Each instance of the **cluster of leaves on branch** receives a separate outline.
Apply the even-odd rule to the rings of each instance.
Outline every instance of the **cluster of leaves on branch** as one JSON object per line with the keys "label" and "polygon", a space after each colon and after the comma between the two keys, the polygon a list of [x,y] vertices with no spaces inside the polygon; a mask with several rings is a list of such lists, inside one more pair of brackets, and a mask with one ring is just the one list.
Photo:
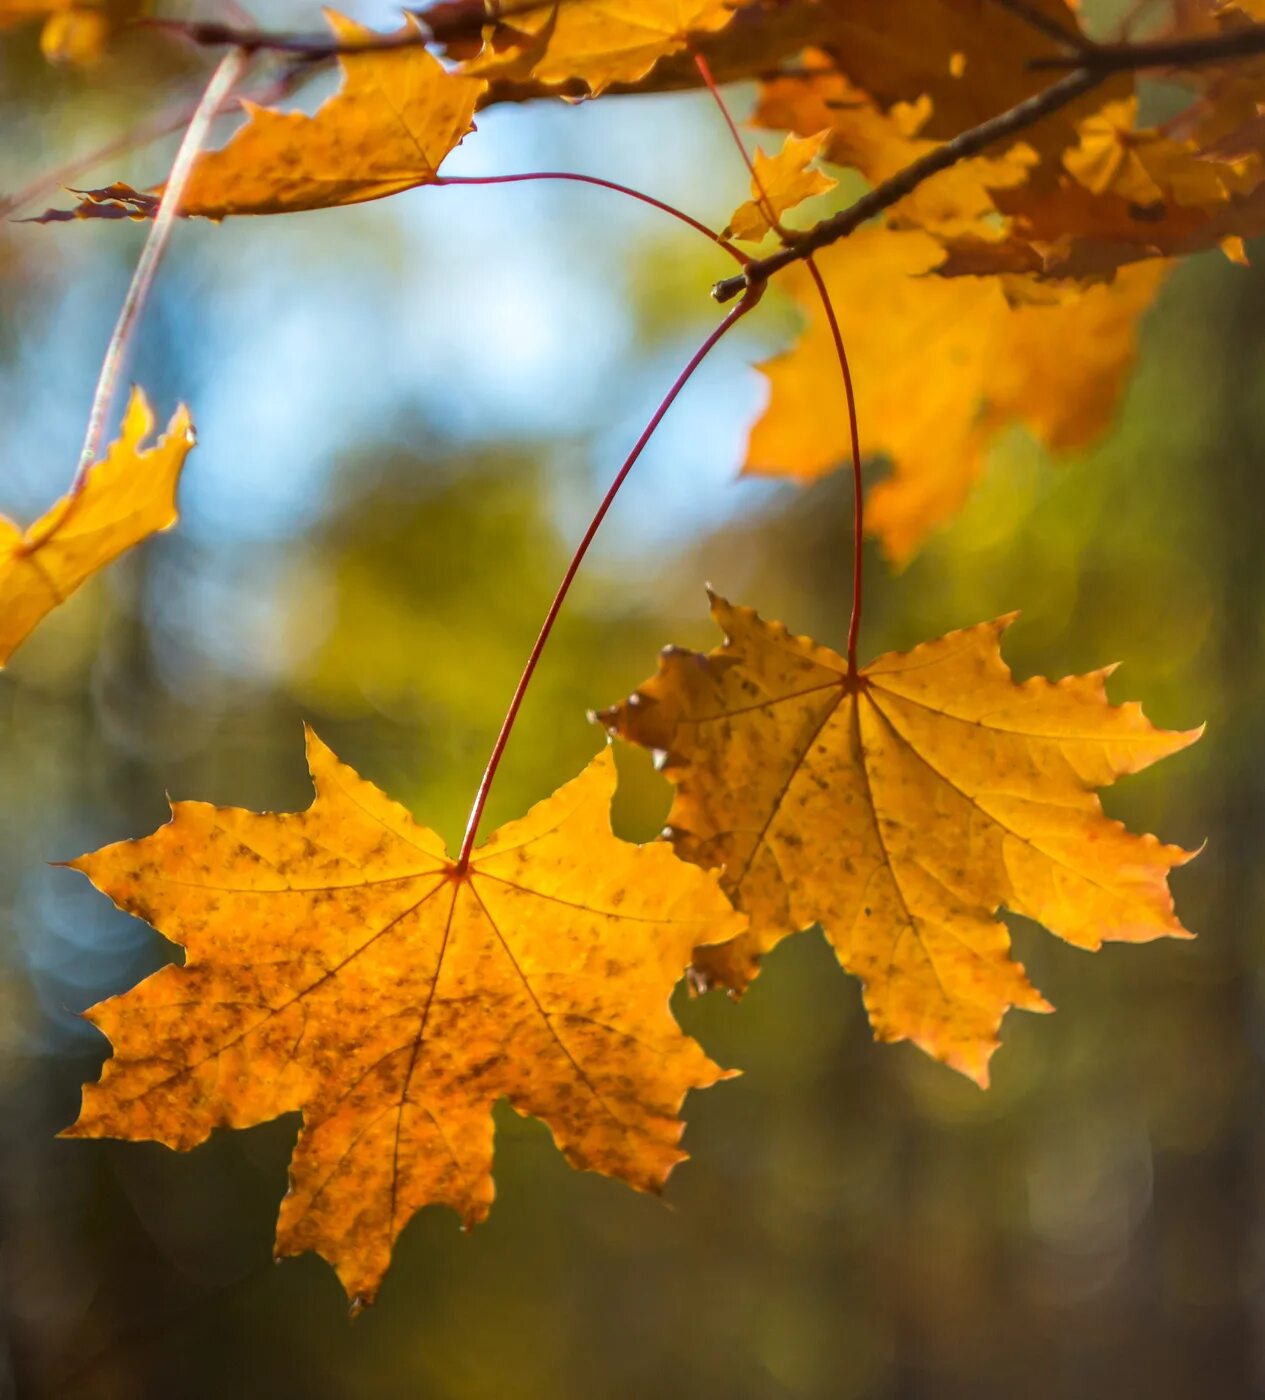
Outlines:
{"label": "cluster of leaves on branch", "polygon": [[[315,803],[302,814],[263,815],[182,801],[161,830],[73,862],[107,895],[185,949],[185,960],[89,1012],[115,1051],[71,1135],[149,1138],[187,1149],[221,1125],[246,1126],[297,1108],[304,1118],[278,1232],[278,1252],[321,1251],[355,1299],[373,1298],[408,1217],[436,1201],[477,1222],[491,1203],[492,1105],[499,1097],[546,1122],[571,1163],[656,1190],[678,1159],[683,1095],[724,1074],[673,1021],[666,1000],[684,970],[739,994],[780,939],[819,923],[845,968],[860,977],[876,1037],[909,1041],[983,1084],[1007,1009],[1050,1010],[1014,959],[999,909],[1026,914],[1077,947],[1182,935],[1166,878],[1189,854],[1104,817],[1096,791],[1198,737],[1154,729],[1136,704],[1110,705],[1103,673],[1016,683],[999,652],[1005,621],[980,624],[858,667],[854,623],[846,656],[714,598],[724,644],[705,656],[668,650],[654,679],[600,717],[614,735],[659,752],[676,795],[664,841],[635,848],[610,834],[610,754],[477,847],[478,820],[520,698],[578,562],[643,437],[582,542],[511,706],[458,855],[310,736]],[[801,332],[764,370],[768,401],[752,427],[742,470],[810,480],[848,463],[851,444],[891,465],[866,499],[864,521],[898,565],[959,510],[998,432],[1018,422],[1055,450],[1088,444],[1110,424],[1135,353],[1136,329],[1174,257],[1212,248],[1241,263],[1245,239],[1265,230],[1265,6],[1258,0],[1180,0],[1145,37],[1087,35],[1072,0],[568,0],[520,5],[444,0],[381,37],[335,14],[328,39],[149,16],[177,42],[238,47],[287,90],[336,59],[343,84],[313,115],[243,101],[244,119],[220,148],[197,156],[174,212],[213,219],[329,208],[447,183],[442,162],[491,103],[643,93],[756,78],[755,127],[784,135],[780,149],[754,157],[751,194],[719,234],[676,210],[736,260],[717,297],[744,296],[667,397],[665,409],[709,346],[773,283],[803,309]],[[141,450],[149,413],[138,395],[115,447],[29,532],[5,524],[1,656],[93,569],[173,518],[172,491],[193,434],[182,410],[156,448]],[[165,190],[110,183],[42,222],[162,218]],[[1138,125],[1137,73],[1157,71],[1180,86],[1184,104],[1161,128]],[[0,0],[0,25],[63,14],[63,0]],[[786,216],[810,196],[839,206],[811,229],[788,230]],[[859,173],[870,193],[844,204],[823,163]]]}

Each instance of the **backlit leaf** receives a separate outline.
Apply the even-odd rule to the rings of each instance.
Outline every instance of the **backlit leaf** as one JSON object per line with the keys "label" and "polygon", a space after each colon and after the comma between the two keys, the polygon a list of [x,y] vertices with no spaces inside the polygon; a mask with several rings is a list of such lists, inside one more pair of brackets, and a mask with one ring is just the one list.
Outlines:
{"label": "backlit leaf", "polygon": [[820,154],[830,135],[826,130],[811,136],[801,137],[789,134],[780,152],[771,157],[758,149],[753,157],[754,173],[751,183],[753,198],[736,210],[725,231],[726,236],[751,241],[758,241],[778,227],[781,216],[805,200],[827,192],[836,186],[837,180],[810,166]]}
{"label": "backlit leaf", "polygon": [[594,96],[614,82],[633,83],[645,76],[659,60],[685,48],[691,35],[711,34],[729,24],[745,0],[583,0],[582,4],[561,0],[534,8],[517,9],[492,28],[486,51],[467,64],[464,71],[493,80],[500,78],[529,79],[548,85],[581,80]]}
{"label": "backlit leaf", "polygon": [[110,448],[105,458],[91,467],[81,489],[64,497],[26,530],[0,516],[0,665],[4,664],[43,617],[78,588],[92,574],[150,534],[170,528],[177,520],[175,493],[184,461],[195,440],[190,417],[182,406],[173,417],[165,433],[152,447],[143,446],[155,424],[143,393],[136,388],[129,403],[119,438]]}
{"label": "backlit leaf", "polygon": [[842,965],[861,979],[874,1034],[881,1040],[907,1039],[982,1084],[1006,1009],[1049,1010],[1013,959],[999,908],[1026,915],[1077,947],[1187,935],[1174,914],[1166,876],[1190,854],[1105,818],[1094,790],[1182,748],[1200,735],[1155,730],[1135,703],[1112,707],[1105,696],[1105,673],[1016,683],[1000,655],[999,639],[1010,618],[965,629],[901,654],[883,655],[851,678],[841,655],[716,597],[712,612],[727,641],[708,655],[665,651],[657,676],[601,717],[613,733],[665,754],[665,772],[676,788],[668,831],[679,854],[708,868],[723,865],[725,889],[752,921],[748,931],[724,946],[700,949],[695,962],[702,976],[740,991],[757,974],[760,957],[789,934],[820,922]]}
{"label": "backlit leaf", "polygon": [[[891,458],[892,475],[872,490],[865,521],[895,561],[906,562],[931,530],[947,521],[961,506],[998,429],[1020,421],[1051,447],[1065,449],[1090,443],[1109,425],[1134,356],[1137,321],[1154,296],[1163,271],[1156,263],[1126,270],[1113,284],[1057,294],[1053,301],[1013,305],[1009,299],[1037,293],[1020,278],[1006,286],[998,279],[944,279],[923,275],[938,266],[942,247],[930,234],[868,227],[817,254],[817,262],[839,314],[855,381],[863,451]],[[810,277],[797,265],[778,278],[807,316],[806,330],[792,347],[762,366],[770,382],[770,403],[751,431],[745,471],[812,480],[847,461],[849,441],[829,327]]]}
{"label": "backlit leaf", "polygon": [[[195,164],[180,208],[183,215],[220,219],[235,215],[276,214],[349,205],[386,197],[434,180],[445,157],[473,128],[472,114],[485,83],[450,73],[420,44],[342,54],[343,85],[312,117],[300,112],[281,113],[243,100],[247,120],[222,149],[202,154]],[[50,211],[43,219],[153,217],[160,189],[142,194],[123,184],[91,193],[73,212]],[[326,15],[336,37],[343,43],[371,42],[381,36],[333,12]]]}
{"label": "backlit leaf", "polygon": [[115,1048],[98,1085],[89,1085],[72,1136],[152,1139],[187,1150],[219,1126],[245,1127],[299,1109],[304,1117],[276,1236],[279,1256],[315,1249],[333,1264],[352,1299],[371,1301],[388,1266],[394,1241],[412,1215],[426,1204],[446,1203],[470,1226],[485,1217],[492,1202],[493,1106],[500,1098],[547,1123],[568,1162],[655,1192],[682,1157],[679,1111],[685,1093],[725,1076],[673,1019],[667,1001],[697,942],[732,938],[743,926],[711,875],[677,859],[664,844],[637,846],[615,839],[608,823],[615,768],[609,750],[523,818],[503,826],[459,872],[440,839],[309,735],[308,756],[317,796],[306,812],[275,815],[178,802],[169,823],[144,840],[119,843],[73,862],[121,908],[146,919],[186,951],[186,959],[88,1012]]}

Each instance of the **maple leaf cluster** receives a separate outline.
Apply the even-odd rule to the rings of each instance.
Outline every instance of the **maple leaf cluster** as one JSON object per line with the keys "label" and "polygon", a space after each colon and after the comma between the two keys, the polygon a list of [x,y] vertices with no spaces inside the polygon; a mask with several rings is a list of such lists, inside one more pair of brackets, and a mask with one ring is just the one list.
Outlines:
{"label": "maple leaf cluster", "polygon": [[[1138,126],[1133,74],[1121,71],[984,153],[956,160],[886,208],[882,224],[831,245],[820,266],[835,302],[847,307],[864,393],[865,448],[892,461],[892,475],[875,488],[867,525],[898,564],[959,510],[998,431],[1018,421],[1058,451],[1092,442],[1110,422],[1135,354],[1137,324],[1157,292],[1170,258],[1214,246],[1242,260],[1244,238],[1265,231],[1265,123],[1258,112],[1264,69],[1242,62],[1198,69],[1199,90],[1189,109],[1160,128]],[[1037,64],[1058,53],[1048,36],[993,0],[906,0],[900,20],[919,41],[893,45],[890,0],[815,0],[735,6],[717,0],[641,0],[633,6],[574,0],[567,4],[525,6],[487,27],[475,54],[447,70],[423,47],[420,20],[385,40],[335,14],[329,20],[343,75],[343,87],[312,117],[244,104],[247,120],[223,149],[202,155],[180,206],[185,216],[264,215],[356,204],[438,181],[443,158],[470,132],[477,107],[534,93],[646,90],[677,83],[681,51],[707,52],[721,77],[758,73],[787,53],[800,55],[800,71],[762,81],[752,124],[788,134],[778,155],[757,154],[755,197],[736,212],[725,233],[747,241],[782,231],[780,217],[835,182],[812,164],[819,155],[880,184],[980,121],[1037,96],[1051,79]],[[808,309],[805,335],[766,366],[770,403],[751,433],[743,470],[809,480],[837,467],[842,457],[837,433],[802,407],[818,397],[831,363],[820,352],[822,321],[803,277],[790,276],[783,289]],[[152,217],[162,186],[145,192],[117,183],[87,192],[74,209],[47,211],[46,220]],[[1171,38],[1199,39],[1254,24],[1248,9],[1209,1],[1180,7]],[[1078,14],[1063,0],[1043,0],[1035,9],[1048,26],[1079,36]],[[435,28],[469,33],[470,10],[446,6]],[[470,47],[466,37],[438,47],[462,54]],[[1074,342],[1084,353],[1066,357],[1058,348]]]}
{"label": "maple leaf cluster", "polygon": [[[1050,1010],[1012,955],[1001,909],[1028,916],[1078,948],[1182,935],[1166,880],[1190,854],[1105,817],[1097,790],[1190,744],[1200,733],[1158,731],[1135,704],[1110,705],[1103,673],[1016,683],[1001,657],[1002,618],[860,665],[847,657],[713,597],[724,644],[704,656],[669,649],[653,679],[599,717],[615,737],[656,751],[676,794],[664,840],[635,847],[610,832],[611,753],[478,847],[473,837],[516,705],[604,504],[577,555],[515,697],[459,854],[308,735],[315,801],[304,813],[260,814],[181,801],[163,828],[72,862],[112,899],[185,950],[185,960],[89,1011],[114,1051],[69,1135],[150,1138],[184,1150],[219,1126],[244,1127],[297,1109],[304,1117],[276,1239],[279,1253],[319,1250],[356,1300],[375,1296],[400,1229],[421,1206],[443,1202],[474,1224],[492,1203],[492,1106],[499,1098],[546,1122],[570,1163],[657,1191],[679,1159],[682,1099],[726,1074],[676,1025],[667,1000],[684,972],[740,994],[781,939],[819,924],[845,968],[860,978],[876,1038],[909,1041],[982,1084],[1007,1009]],[[1135,352],[1137,326],[1176,257],[1212,247],[1241,262],[1244,238],[1265,230],[1265,6],[1201,0],[1175,6],[1170,29],[1142,44],[1088,37],[1067,0],[620,0],[502,6],[454,0],[382,36],[333,14],[328,42],[169,22],[196,41],[300,52],[313,67],[337,57],[343,84],[313,115],[243,101],[244,120],[220,149],[198,154],[166,213],[217,219],[341,207],[446,182],[441,166],[489,104],[760,79],[752,124],[784,139],[751,161],[751,192],[719,234],[676,210],[736,259],[743,301],[690,365],[775,282],[803,313],[797,338],[764,366],[768,402],[751,428],[742,470],[809,481],[863,454],[892,465],[866,499],[864,521],[898,565],[959,510],[998,432],[1018,422],[1055,450],[1088,444],[1109,426]],[[116,445],[29,531],[2,522],[0,661],[89,573],[175,518],[174,487],[194,436],[183,408],[153,448],[150,410],[137,392]],[[41,222],[164,218],[165,190],[113,183]],[[1161,129],[1137,124],[1136,72],[1189,62],[1190,103]],[[839,201],[840,182],[821,163],[858,172],[872,192],[804,230],[786,223],[806,200]],[[0,0],[0,25],[66,13],[54,0]],[[836,411],[844,340],[850,416]]]}

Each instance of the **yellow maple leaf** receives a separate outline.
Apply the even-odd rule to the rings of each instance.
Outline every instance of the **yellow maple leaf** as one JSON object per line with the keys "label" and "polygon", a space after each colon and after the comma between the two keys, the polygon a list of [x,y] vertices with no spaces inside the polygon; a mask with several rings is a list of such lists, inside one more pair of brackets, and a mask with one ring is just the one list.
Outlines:
{"label": "yellow maple leaf", "polygon": [[[945,279],[927,276],[944,256],[940,243],[928,233],[868,227],[815,255],[839,314],[855,383],[863,451],[890,457],[893,475],[872,490],[865,520],[895,562],[907,561],[928,533],[959,510],[998,429],[1019,420],[1053,448],[1069,448],[1089,443],[1108,426],[1135,351],[1136,323],[1157,290],[1164,269],[1155,263],[1126,270],[1111,285],[1069,290],[1051,304],[1011,305],[1025,290],[1021,279],[1005,287],[996,279]],[[848,458],[847,414],[822,408],[841,401],[830,329],[809,275],[797,265],[780,274],[779,282],[806,312],[807,328],[791,348],[761,366],[770,381],[770,402],[751,432],[744,471],[809,480],[833,470]]]}
{"label": "yellow maple leaf", "polygon": [[1110,103],[1080,124],[1078,144],[1064,155],[1063,163],[1071,175],[1094,194],[1112,193],[1133,204],[1151,207],[1168,202],[1186,206],[1211,206],[1224,203],[1239,182],[1234,165],[1202,157],[1194,142],[1173,140],[1155,128],[1138,128],[1136,98]]}
{"label": "yellow maple leaf", "polygon": [[1136,103],[1132,98],[1111,101],[1079,122],[1076,143],[1063,152],[1056,171],[1022,185],[991,190],[1001,221],[985,235],[967,228],[943,231],[948,255],[939,270],[943,275],[985,275],[1020,270],[1037,273],[1046,280],[1107,280],[1131,262],[1183,255],[1219,246],[1236,259],[1243,240],[1265,231],[1265,164],[1254,100],[1261,86],[1259,77],[1219,89],[1216,101],[1198,103],[1163,129],[1136,126]]}
{"label": "yellow maple leaf", "polygon": [[134,390],[118,437],[103,460],[91,466],[80,490],[66,495],[25,531],[9,519],[0,516],[0,666],[4,664],[46,614],[65,600],[92,574],[150,534],[170,528],[177,520],[175,494],[183,464],[195,440],[190,417],[182,406],[172,418],[165,433],[151,448],[142,446],[154,429],[153,415],[140,388]]}
{"label": "yellow maple leaf", "polygon": [[68,1135],[152,1139],[187,1150],[220,1125],[244,1127],[299,1109],[304,1119],[277,1228],[277,1255],[316,1250],[333,1264],[352,1299],[371,1301],[388,1266],[394,1240],[417,1209],[442,1202],[472,1225],[485,1217],[492,1201],[493,1104],[504,1097],[521,1113],[544,1119],[569,1163],[654,1192],[681,1159],[679,1109],[686,1092],[725,1076],[674,1021],[667,1001],[697,942],[733,937],[743,926],[710,874],[678,860],[664,844],[637,846],[615,839],[608,820],[616,773],[609,750],[524,817],[499,829],[460,872],[439,839],[308,733],[308,757],[316,798],[301,814],[262,814],[187,801],[173,805],[172,821],[144,840],[119,843],[72,862],[121,908],[146,919],[186,951],[186,959],[88,1012],[115,1047],[99,1084],[86,1086],[82,1114]]}
{"label": "yellow maple leaf", "polygon": [[[473,128],[473,112],[486,83],[449,73],[420,43],[341,54],[343,84],[311,117],[301,112],[281,113],[243,99],[247,120],[221,150],[204,153],[195,163],[181,205],[180,214],[219,220],[228,216],[278,214],[350,205],[390,196],[434,180],[444,159]],[[74,211],[48,211],[39,222],[78,218],[148,218],[156,212],[161,186],[144,194],[120,183],[87,195]],[[372,41],[380,36],[330,10],[325,14],[337,40],[346,44]]]}
{"label": "yellow maple leaf", "polygon": [[757,148],[753,159],[754,172],[751,182],[752,198],[736,210],[724,232],[727,237],[757,242],[780,227],[781,216],[805,200],[827,192],[839,182],[819,170],[810,168],[813,161],[819,157],[831,134],[827,129],[805,137],[788,134],[780,151],[772,157]]}
{"label": "yellow maple leaf", "polygon": [[[870,95],[830,68],[830,55],[810,50],[804,61],[815,76],[776,78],[761,84],[753,121],[761,127],[788,130],[806,136],[819,132],[824,138],[822,154],[833,163],[857,169],[871,185],[878,185],[941,144],[921,136],[933,109],[929,98],[897,103],[883,111]],[[922,182],[884,214],[888,222],[901,227],[920,227],[941,235],[983,234],[997,214],[991,191],[1026,182],[1038,155],[1022,140],[993,154],[964,159]]]}
{"label": "yellow maple leaf", "polygon": [[462,67],[465,72],[491,79],[529,80],[550,85],[582,82],[594,96],[613,83],[636,83],[660,60],[685,48],[691,35],[713,34],[724,28],[747,0],[603,0],[559,0],[555,3],[520,9],[490,29],[489,41],[482,53]]}
{"label": "yellow maple leaf", "polygon": [[[433,180],[444,158],[473,128],[472,114],[485,83],[448,73],[421,45],[340,56],[344,84],[311,118],[302,112],[280,113],[245,102],[248,120],[222,150],[204,154],[195,165],[182,204],[182,213],[218,218],[236,214],[269,214],[347,205],[385,197]],[[326,17],[336,38],[347,44],[375,39],[374,32],[329,10]]]}
{"label": "yellow maple leaf", "polygon": [[727,642],[707,655],[668,649],[654,678],[600,718],[614,733],[665,754],[665,772],[676,788],[668,830],[678,854],[709,868],[724,865],[724,886],[752,924],[734,943],[699,950],[695,965],[704,976],[740,991],[757,973],[760,957],[788,935],[820,921],[842,965],[862,980],[869,1017],[878,1040],[909,1040],[983,1085],[1006,1009],[1050,1010],[1011,957],[1008,933],[996,916],[999,907],[1029,916],[1077,947],[1187,935],[1174,914],[1166,875],[1191,855],[1105,818],[1094,790],[1192,743],[1201,733],[1155,730],[1135,703],[1112,707],[1105,697],[1106,670],[1053,682],[1038,677],[1016,684],[1000,655],[999,638],[1010,618],[955,632],[903,654],[885,654],[851,678],[841,655],[713,596],[713,614]]}

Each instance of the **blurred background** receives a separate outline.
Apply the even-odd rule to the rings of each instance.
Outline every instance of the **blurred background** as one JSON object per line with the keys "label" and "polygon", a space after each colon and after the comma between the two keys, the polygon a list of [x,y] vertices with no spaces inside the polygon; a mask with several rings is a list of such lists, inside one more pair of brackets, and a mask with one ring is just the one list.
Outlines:
{"label": "blurred background", "polygon": [[[173,948],[56,862],[165,821],[166,793],[267,810],[307,805],[300,721],[307,717],[341,756],[455,841],[514,682],[573,543],[641,425],[716,313],[705,291],[727,265],[706,241],[652,211],[591,188],[533,185],[420,191],[358,209],[178,229],[132,364],[163,420],[185,399],[201,439],[185,474],[181,525],[115,565],[47,620],[0,678],[0,1390],[24,1396],[583,1397],[1233,1397],[1265,1394],[1265,1019],[1262,1015],[1265,796],[1264,275],[1207,255],[1178,269],[1144,326],[1140,363],[1115,430],[1091,453],[1055,463],[1020,432],[1003,439],[966,512],[898,576],[873,555],[862,649],[871,656],[1019,607],[1007,655],[1020,676],[1125,663],[1110,687],[1169,727],[1209,722],[1202,744],[1106,794],[1110,814],[1206,853],[1173,879],[1181,914],[1200,939],[1081,953],[1016,919],[1017,953],[1059,1014],[1008,1018],[987,1094],[907,1046],[872,1044],[857,991],[815,930],[785,942],[742,1004],[677,994],[681,1023],[743,1077],[687,1101],[689,1161],[659,1201],[566,1167],[542,1126],[498,1110],[497,1206],[469,1237],[444,1210],[424,1211],[403,1235],[379,1303],[352,1322],[333,1272],[313,1255],[273,1267],[270,1243],[297,1119],[224,1135],[184,1156],[151,1144],[57,1141],[107,1048],[77,1013],[170,960]],[[772,295],[694,380],[621,496],[561,617],[492,792],[487,832],[574,775],[603,740],[584,716],[651,674],[661,644],[714,645],[703,582],[838,647],[847,633],[850,504],[842,475],[807,490],[733,478],[762,390],[751,364],[785,342],[792,313]],[[0,225],[0,509],[26,522],[62,493],[72,476],[99,362],[145,232],[138,225]],[[445,173],[578,169],[643,187],[719,226],[746,193],[745,175],[708,100],[691,94],[487,112]],[[180,99],[206,64],[157,40],[128,39],[95,71],[52,69],[40,57],[37,25],[0,39],[0,190],[12,191]],[[644,841],[662,825],[669,793],[642,753],[621,751],[616,831]],[[172,149],[161,142],[69,181],[160,180]],[[276,0],[260,19],[309,29],[313,12]],[[352,11],[382,25],[384,5]]]}

